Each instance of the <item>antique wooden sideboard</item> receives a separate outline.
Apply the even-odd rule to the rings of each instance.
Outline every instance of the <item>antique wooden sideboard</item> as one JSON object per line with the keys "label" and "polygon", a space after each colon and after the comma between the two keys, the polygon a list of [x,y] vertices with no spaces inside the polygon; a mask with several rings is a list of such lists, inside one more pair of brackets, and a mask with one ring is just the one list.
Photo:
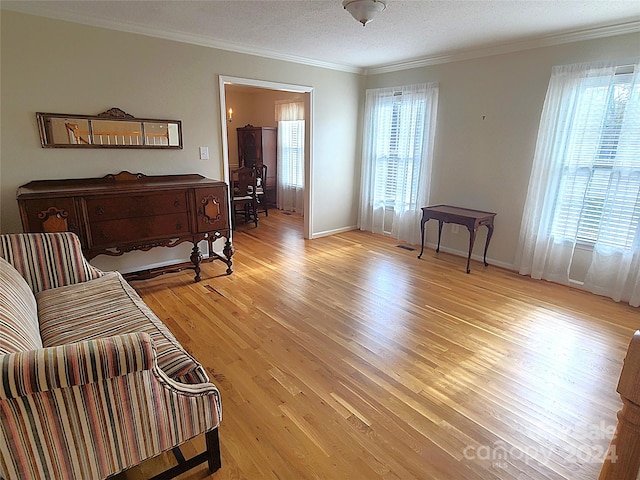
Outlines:
{"label": "antique wooden sideboard", "polygon": [[[197,174],[153,176],[121,172],[100,178],[33,181],[18,188],[17,197],[24,232],[50,232],[71,231],[79,236],[85,256],[89,259],[101,254],[117,256],[133,250],[148,250],[157,246],[173,247],[185,242],[192,242],[191,264],[172,265],[130,274],[129,278],[147,277],[184,268],[194,268],[196,281],[200,280],[200,265],[204,258],[197,244],[205,239],[208,243],[208,260],[222,260],[227,266],[226,274],[231,274],[233,249],[231,244],[227,185],[223,182],[209,179]],[[213,250],[213,242],[219,238],[225,238],[225,245],[221,256]]]}

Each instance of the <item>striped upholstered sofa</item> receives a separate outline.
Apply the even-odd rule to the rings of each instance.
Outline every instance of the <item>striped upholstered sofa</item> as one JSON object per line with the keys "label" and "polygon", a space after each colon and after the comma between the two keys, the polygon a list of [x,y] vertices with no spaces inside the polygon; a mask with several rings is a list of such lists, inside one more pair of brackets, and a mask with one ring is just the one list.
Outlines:
{"label": "striped upholstered sofa", "polygon": [[[43,479],[56,478],[91,479],[111,476],[171,448],[181,462],[166,473],[169,477],[205,461],[212,472],[220,467],[218,428],[221,418],[220,395],[200,364],[186,352],[167,328],[117,272],[103,272],[86,263],[77,237],[73,233],[0,235],[0,479]],[[181,443],[200,434],[205,434],[207,451],[186,461],[177,448]]]}

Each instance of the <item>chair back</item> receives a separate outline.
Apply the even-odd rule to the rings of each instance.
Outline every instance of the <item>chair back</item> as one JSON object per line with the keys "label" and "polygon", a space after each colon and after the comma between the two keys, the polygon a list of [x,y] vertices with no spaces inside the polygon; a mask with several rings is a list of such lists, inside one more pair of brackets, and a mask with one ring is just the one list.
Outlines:
{"label": "chair back", "polygon": [[263,194],[266,185],[267,171],[267,165],[263,165],[260,168],[256,167],[257,179],[257,188],[258,186],[257,193],[259,194]]}
{"label": "chair back", "polygon": [[251,167],[241,167],[232,171],[232,178],[234,189],[234,197],[238,197],[255,196],[257,185],[257,173],[255,168]]}

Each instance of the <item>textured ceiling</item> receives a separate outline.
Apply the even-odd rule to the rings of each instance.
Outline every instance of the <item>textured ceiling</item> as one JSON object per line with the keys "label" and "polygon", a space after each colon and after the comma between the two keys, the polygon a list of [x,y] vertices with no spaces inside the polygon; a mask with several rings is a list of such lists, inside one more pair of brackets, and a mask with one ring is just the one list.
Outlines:
{"label": "textured ceiling", "polygon": [[341,0],[278,0],[140,1],[111,1],[95,0],[73,1],[21,1],[1,0],[1,8],[121,30],[140,33],[243,52],[348,70],[356,70],[446,58],[453,56],[472,56],[487,52],[506,51],[585,38],[640,31],[640,1],[574,0],[437,0],[389,0],[387,8],[364,28],[342,8]]}

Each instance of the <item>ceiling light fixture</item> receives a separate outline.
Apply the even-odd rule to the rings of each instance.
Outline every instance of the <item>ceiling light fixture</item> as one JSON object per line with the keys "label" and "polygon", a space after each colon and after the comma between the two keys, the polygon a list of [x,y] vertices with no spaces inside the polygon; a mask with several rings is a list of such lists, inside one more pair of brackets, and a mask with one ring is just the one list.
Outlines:
{"label": "ceiling light fixture", "polygon": [[364,26],[372,20],[377,14],[385,9],[388,0],[342,0],[343,7],[359,22]]}

